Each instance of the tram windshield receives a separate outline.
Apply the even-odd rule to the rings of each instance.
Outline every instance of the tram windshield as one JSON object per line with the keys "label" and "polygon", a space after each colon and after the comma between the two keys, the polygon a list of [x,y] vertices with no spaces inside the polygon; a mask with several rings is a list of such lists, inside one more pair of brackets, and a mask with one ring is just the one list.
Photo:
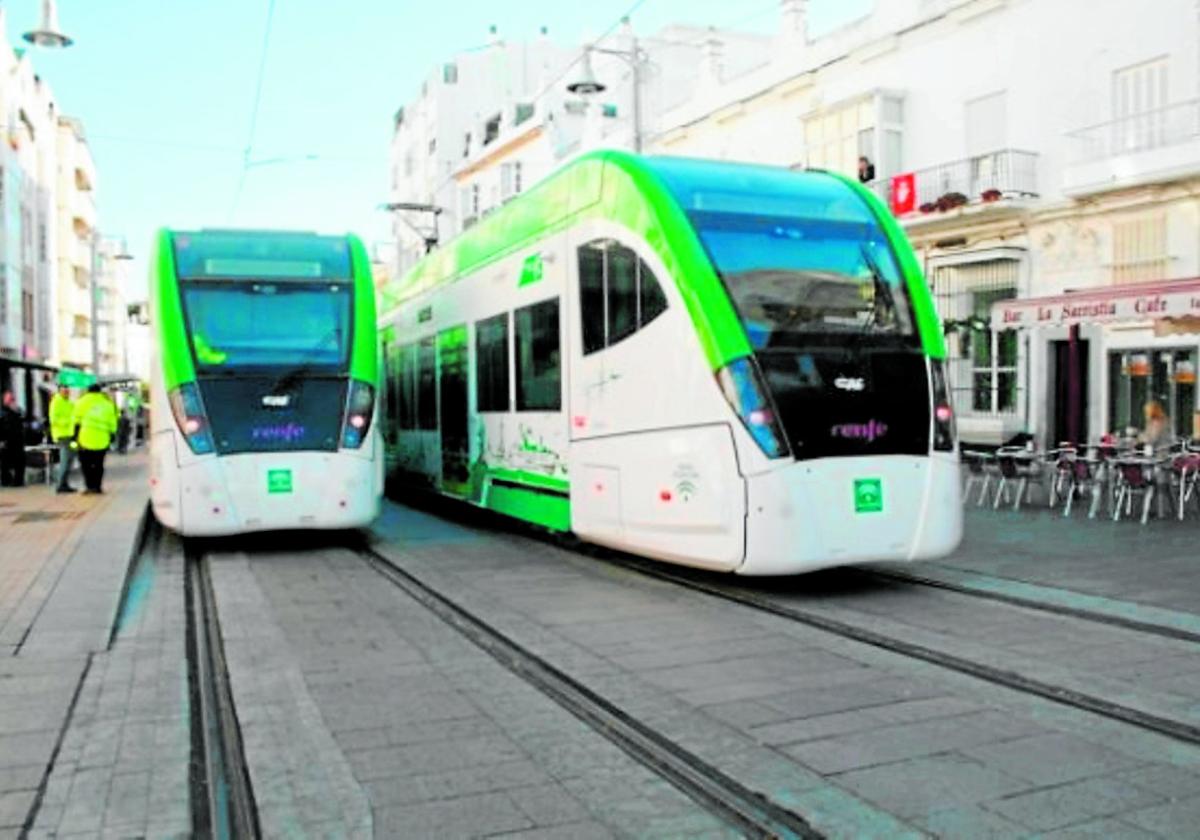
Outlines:
{"label": "tram windshield", "polygon": [[183,285],[184,306],[198,371],[203,374],[230,374],[248,372],[284,372],[293,369],[336,371],[347,365],[351,335],[351,283],[239,282],[190,282]]}
{"label": "tram windshield", "polygon": [[870,223],[701,210],[689,216],[724,282],[755,349],[808,345],[815,335],[852,333],[915,339],[914,323],[908,298],[889,248],[880,231]]}

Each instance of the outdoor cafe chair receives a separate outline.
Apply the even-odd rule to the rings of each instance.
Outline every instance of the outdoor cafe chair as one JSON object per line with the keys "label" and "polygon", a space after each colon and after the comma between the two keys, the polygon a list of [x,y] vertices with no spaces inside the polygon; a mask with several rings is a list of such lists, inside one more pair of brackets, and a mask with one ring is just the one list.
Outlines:
{"label": "outdoor cafe chair", "polygon": [[1070,460],[1070,470],[1063,513],[1063,517],[1069,517],[1072,511],[1075,497],[1087,493],[1091,496],[1088,512],[1088,518],[1095,518],[1105,491],[1107,463],[1104,458],[1093,455],[1081,455],[1077,452]]}
{"label": "outdoor cafe chair", "polygon": [[1116,495],[1113,513],[1113,521],[1118,521],[1124,515],[1131,515],[1134,497],[1140,494],[1142,498],[1141,524],[1145,524],[1149,517],[1150,508],[1158,490],[1157,470],[1161,462],[1152,457],[1140,456],[1121,456],[1114,460],[1116,471]]}
{"label": "outdoor cafe chair", "polygon": [[1069,444],[1062,444],[1057,448],[1046,452],[1044,456],[1046,463],[1052,465],[1052,470],[1050,476],[1048,506],[1052,508],[1056,507],[1059,499],[1065,496],[1071,483],[1077,451],[1075,447]]}
{"label": "outdoor cafe chair", "polygon": [[963,496],[964,502],[969,502],[973,487],[978,486],[979,490],[977,505],[982,506],[987,499],[992,476],[987,464],[995,459],[990,453],[972,450],[963,450],[962,455],[967,470]]}
{"label": "outdoor cafe chair", "polygon": [[1175,504],[1178,521],[1184,521],[1188,502],[1195,498],[1200,510],[1200,444],[1182,442],[1172,458],[1167,475],[1171,497]]}
{"label": "outdoor cafe chair", "polygon": [[1001,478],[994,497],[993,507],[998,508],[1002,498],[1007,502],[1007,490],[1010,482],[1016,485],[1016,492],[1013,504],[1013,511],[1019,509],[1030,488],[1030,482],[1039,479],[1042,473],[1042,463],[1033,450],[1022,447],[1001,447],[996,454],[996,462]]}

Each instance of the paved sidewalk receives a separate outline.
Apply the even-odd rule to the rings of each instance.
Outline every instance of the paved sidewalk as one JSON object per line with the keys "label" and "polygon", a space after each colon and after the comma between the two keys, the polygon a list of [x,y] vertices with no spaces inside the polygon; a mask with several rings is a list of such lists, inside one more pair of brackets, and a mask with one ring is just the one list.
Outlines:
{"label": "paved sidewalk", "polygon": [[1078,511],[1070,518],[1036,505],[1019,511],[983,509],[967,506],[963,545],[948,558],[936,562],[897,566],[901,570],[997,593],[1045,601],[1200,632],[1200,522],[1195,517],[1185,520],[1152,520],[1143,526],[1137,520],[1116,522],[1101,518],[1090,520]]}
{"label": "paved sidewalk", "polygon": [[41,806],[50,769],[61,748],[62,739],[95,654],[108,646],[138,529],[137,525],[146,504],[144,455],[111,458],[104,496],[57,495],[45,485],[0,489],[0,707],[0,839],[17,836]]}

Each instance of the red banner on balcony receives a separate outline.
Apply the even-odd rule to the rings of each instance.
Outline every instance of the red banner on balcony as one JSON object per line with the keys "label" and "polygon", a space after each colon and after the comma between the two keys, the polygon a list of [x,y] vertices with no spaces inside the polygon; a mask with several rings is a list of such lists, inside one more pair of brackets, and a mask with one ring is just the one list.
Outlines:
{"label": "red banner on balcony", "polygon": [[891,180],[890,201],[891,210],[896,215],[902,215],[916,211],[916,204],[915,174],[911,172],[893,176]]}

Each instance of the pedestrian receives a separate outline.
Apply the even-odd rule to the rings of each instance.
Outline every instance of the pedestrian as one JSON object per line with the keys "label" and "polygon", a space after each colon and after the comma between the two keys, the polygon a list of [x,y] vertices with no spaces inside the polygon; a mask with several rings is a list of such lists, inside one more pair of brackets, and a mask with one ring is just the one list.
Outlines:
{"label": "pedestrian", "polygon": [[122,455],[127,454],[129,444],[131,427],[130,419],[127,410],[120,410],[118,418],[117,439],[117,452]]}
{"label": "pedestrian", "polygon": [[1149,400],[1144,407],[1145,427],[1140,437],[1141,442],[1155,448],[1163,447],[1171,443],[1171,431],[1169,422],[1162,404],[1156,400]]}
{"label": "pedestrian", "polygon": [[11,390],[5,390],[0,398],[0,486],[21,487],[25,482],[25,438],[24,418]]}
{"label": "pedestrian", "polygon": [[117,429],[116,409],[111,399],[102,392],[98,384],[92,384],[85,395],[76,403],[73,417],[79,451],[79,457],[85,483],[84,494],[102,493],[105,454]]}
{"label": "pedestrian", "polygon": [[57,486],[57,493],[74,492],[75,488],[70,485],[70,475],[76,456],[74,413],[75,404],[70,398],[70,392],[67,386],[60,384],[57,392],[51,399],[49,410],[52,442],[58,447],[59,467]]}

